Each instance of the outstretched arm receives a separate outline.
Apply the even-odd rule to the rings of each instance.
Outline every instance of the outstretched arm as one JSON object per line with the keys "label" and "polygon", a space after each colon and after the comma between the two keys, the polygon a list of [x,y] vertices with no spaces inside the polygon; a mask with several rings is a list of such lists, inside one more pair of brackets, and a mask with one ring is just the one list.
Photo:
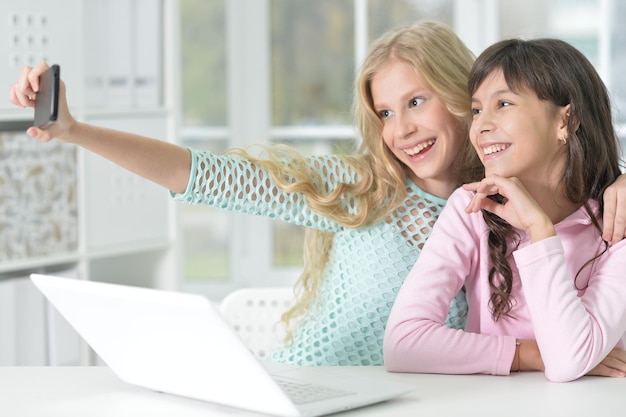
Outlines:
{"label": "outstretched arm", "polygon": [[[99,155],[130,171],[177,193],[184,192],[188,183],[191,165],[191,156],[187,149],[170,143],[138,135],[95,126],[76,121],[70,113],[67,105],[64,82],[61,81],[59,96],[59,107],[57,121],[42,129],[33,126],[26,131],[28,135],[40,141],[45,142],[55,138],[64,142],[75,144]],[[23,67],[18,80],[10,89],[10,100],[13,104],[23,107],[34,107],[36,95],[39,90],[39,76],[48,69],[48,65],[42,62],[33,67]]]}

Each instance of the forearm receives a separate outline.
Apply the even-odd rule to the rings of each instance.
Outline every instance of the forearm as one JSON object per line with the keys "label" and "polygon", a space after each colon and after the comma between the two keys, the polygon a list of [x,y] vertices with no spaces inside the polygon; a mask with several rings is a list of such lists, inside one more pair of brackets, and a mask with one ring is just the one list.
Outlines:
{"label": "forearm", "polygon": [[[619,243],[595,260],[592,269],[584,268],[575,281],[569,270],[577,271],[581,269],[580,265],[593,255],[598,246],[596,235],[590,235],[589,239],[577,239],[576,251],[566,256],[561,241],[557,239],[549,239],[519,250],[514,253],[530,315],[535,318],[533,327],[547,378],[554,381],[570,381],[588,373],[603,359],[618,342],[626,329],[626,313],[623,308],[623,301],[626,297],[626,289],[623,278],[626,263],[622,250],[624,244]],[[579,288],[584,288],[584,292],[579,296]],[[585,236],[579,231],[577,236]]]}
{"label": "forearm", "polygon": [[536,340],[523,339],[525,340],[518,339],[514,358],[511,367],[511,371],[544,371],[544,365]]}
{"label": "forearm", "polygon": [[170,190],[179,193],[184,192],[188,183],[191,164],[191,156],[187,149],[174,144],[138,135],[91,125],[75,121],[63,137],[63,141],[76,144],[87,150],[97,154],[128,170]]}

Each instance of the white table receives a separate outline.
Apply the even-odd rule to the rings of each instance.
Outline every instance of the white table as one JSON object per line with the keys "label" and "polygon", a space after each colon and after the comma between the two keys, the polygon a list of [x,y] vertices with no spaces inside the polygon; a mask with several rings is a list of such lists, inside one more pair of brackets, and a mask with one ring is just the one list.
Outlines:
{"label": "white table", "polygon": [[[541,373],[522,373],[504,377],[476,375],[460,376],[388,373],[381,367],[344,367],[342,371],[411,383],[417,387],[414,392],[384,403],[342,413],[336,416],[416,417],[427,416],[447,417],[490,416],[506,417],[525,416],[623,416],[626,408],[626,379],[587,377],[568,383],[549,383]],[[175,417],[251,416],[256,414],[194,400],[154,392],[121,382],[107,367],[0,367],[0,416],[12,417],[158,417],[162,416]]]}

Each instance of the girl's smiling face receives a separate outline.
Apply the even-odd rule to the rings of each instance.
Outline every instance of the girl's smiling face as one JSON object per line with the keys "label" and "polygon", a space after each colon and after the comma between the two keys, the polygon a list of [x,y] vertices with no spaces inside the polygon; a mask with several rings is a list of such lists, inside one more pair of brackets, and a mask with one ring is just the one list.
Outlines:
{"label": "girl's smiling face", "polygon": [[494,70],[478,87],[472,97],[472,110],[473,118],[470,131],[470,139],[484,166],[486,176],[493,174],[505,177],[517,177],[524,181],[545,182],[547,178],[553,178],[555,171],[560,173],[565,163],[564,152],[559,153],[563,145],[562,139],[567,139],[567,113],[570,106],[560,107],[550,102],[539,99],[535,92],[529,89],[514,92],[509,87],[501,70]]}
{"label": "girl's smiling face", "polygon": [[447,109],[443,101],[423,78],[408,63],[396,59],[391,61],[371,79],[371,91],[374,108],[382,123],[382,136],[385,143],[392,153],[412,171],[414,180],[419,187],[432,194],[447,198],[457,185],[458,173],[454,164],[463,148],[464,132],[459,122]]}

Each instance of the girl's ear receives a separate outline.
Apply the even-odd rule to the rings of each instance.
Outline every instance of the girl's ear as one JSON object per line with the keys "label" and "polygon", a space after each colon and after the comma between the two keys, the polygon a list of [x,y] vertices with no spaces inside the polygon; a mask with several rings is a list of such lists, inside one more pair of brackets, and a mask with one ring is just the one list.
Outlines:
{"label": "girl's ear", "polygon": [[572,122],[572,131],[574,132],[578,130],[579,126],[579,121],[573,116],[571,116],[571,103],[559,108],[559,129],[557,137],[560,138],[564,138],[568,139],[569,135],[569,131],[568,127],[570,123],[570,118],[573,117]]}

